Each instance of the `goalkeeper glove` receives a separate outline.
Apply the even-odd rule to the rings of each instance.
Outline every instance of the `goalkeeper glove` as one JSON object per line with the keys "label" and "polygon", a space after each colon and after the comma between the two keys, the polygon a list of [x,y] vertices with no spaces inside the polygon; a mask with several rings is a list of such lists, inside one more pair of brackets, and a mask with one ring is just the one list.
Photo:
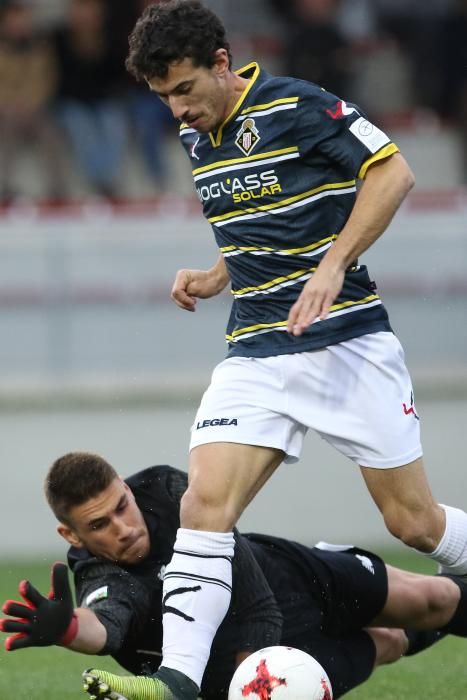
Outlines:
{"label": "goalkeeper glove", "polygon": [[68,579],[67,565],[59,562],[52,566],[52,586],[47,598],[41,595],[33,585],[27,580],[20,581],[19,592],[26,603],[7,600],[2,607],[3,612],[12,618],[0,618],[0,630],[4,632],[14,632],[5,641],[5,650],[10,651],[33,646],[47,646],[55,644],[65,646],[69,645],[77,634],[78,628],[78,620],[73,607],[72,595]]}

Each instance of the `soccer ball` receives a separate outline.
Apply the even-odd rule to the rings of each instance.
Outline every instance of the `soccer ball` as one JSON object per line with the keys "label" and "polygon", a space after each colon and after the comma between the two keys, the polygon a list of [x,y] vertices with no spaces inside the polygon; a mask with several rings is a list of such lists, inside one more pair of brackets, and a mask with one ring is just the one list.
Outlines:
{"label": "soccer ball", "polygon": [[228,700],[333,700],[330,681],[322,666],[310,655],[300,650],[291,647],[281,646],[272,646],[257,651],[245,659],[238,667],[232,679],[229,689]]}

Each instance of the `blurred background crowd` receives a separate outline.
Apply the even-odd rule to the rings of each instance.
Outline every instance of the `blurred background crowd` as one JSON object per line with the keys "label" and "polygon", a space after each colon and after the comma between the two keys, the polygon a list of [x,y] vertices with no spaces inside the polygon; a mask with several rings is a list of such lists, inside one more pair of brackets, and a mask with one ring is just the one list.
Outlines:
{"label": "blurred background crowd", "polygon": [[[181,156],[176,144],[176,125],[167,108],[142,85],[136,84],[125,72],[127,37],[148,0],[0,0],[0,201],[5,207],[21,198],[59,202],[88,197],[115,199],[142,198],[165,192],[191,193],[188,168],[177,164]],[[394,136],[408,136],[414,152],[433,148],[432,169],[422,168],[422,183],[431,188],[467,184],[467,0],[253,0],[209,0],[205,3],[220,14],[228,27],[236,68],[253,59],[276,74],[291,75],[313,81],[364,108],[370,117]]]}
{"label": "blurred background crowd", "polygon": [[[185,466],[189,430],[197,403],[214,367],[225,355],[224,328],[230,305],[229,292],[198,305],[196,314],[183,314],[169,299],[177,268],[206,268],[219,256],[195,195],[188,161],[178,143],[177,125],[159,99],[126,75],[127,38],[146,0],[0,0],[0,454],[4,493],[0,521],[8,535],[0,543],[0,554],[50,551],[57,546],[53,522],[39,495],[46,466],[66,450],[81,449],[99,452],[125,472],[156,462]],[[467,409],[467,0],[204,0],[225,20],[237,68],[255,59],[270,72],[309,79],[357,104],[396,141],[413,169],[418,182],[382,240],[365,254],[364,260],[378,284],[415,381],[418,412],[423,416],[424,442],[438,498],[453,505],[466,490],[465,470],[461,469]],[[385,541],[385,527],[374,512],[356,471],[323,441],[310,438],[293,478],[283,469],[252,510],[244,529],[274,531],[285,500],[295,503],[294,514],[281,523],[281,534],[305,541],[322,535],[340,542],[343,530],[354,543]],[[318,467],[322,497],[311,502]],[[29,517],[18,520],[18,493]],[[346,515],[350,493],[355,507],[351,523]],[[294,483],[303,484],[301,506]],[[336,517],[329,517],[329,492]]]}

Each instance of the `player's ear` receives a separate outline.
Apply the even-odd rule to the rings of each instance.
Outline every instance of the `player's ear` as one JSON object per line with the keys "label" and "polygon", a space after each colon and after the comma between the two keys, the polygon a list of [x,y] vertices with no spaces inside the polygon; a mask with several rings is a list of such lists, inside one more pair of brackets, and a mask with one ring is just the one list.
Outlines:
{"label": "player's ear", "polygon": [[217,49],[214,55],[214,65],[217,75],[224,75],[229,69],[229,57],[226,49],[221,48]]}
{"label": "player's ear", "polygon": [[79,548],[83,547],[83,544],[78,536],[71,528],[64,524],[59,523],[57,527],[57,531],[59,535],[63,538],[71,545]]}
{"label": "player's ear", "polygon": [[130,499],[130,500],[134,500],[134,495],[127,483],[122,479],[122,481],[124,489],[127,495]]}

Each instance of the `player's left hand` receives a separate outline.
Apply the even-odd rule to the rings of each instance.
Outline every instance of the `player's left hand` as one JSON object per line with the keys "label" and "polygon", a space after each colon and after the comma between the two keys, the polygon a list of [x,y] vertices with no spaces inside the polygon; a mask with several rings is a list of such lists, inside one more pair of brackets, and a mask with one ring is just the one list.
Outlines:
{"label": "player's left hand", "polygon": [[0,631],[15,633],[5,639],[5,648],[9,651],[34,646],[47,646],[55,644],[68,645],[77,633],[77,619],[74,613],[72,595],[68,579],[67,565],[59,562],[52,567],[52,586],[48,597],[44,597],[29,581],[24,580],[19,583],[19,591],[25,602],[7,600],[2,607],[3,612],[12,617],[0,619]]}
{"label": "player's left hand", "polygon": [[340,268],[329,268],[321,263],[303,288],[301,293],[297,300],[291,308],[289,314],[287,330],[292,336],[299,336],[318,318],[322,320],[326,319],[330,308],[340,292],[343,285],[345,270]]}

